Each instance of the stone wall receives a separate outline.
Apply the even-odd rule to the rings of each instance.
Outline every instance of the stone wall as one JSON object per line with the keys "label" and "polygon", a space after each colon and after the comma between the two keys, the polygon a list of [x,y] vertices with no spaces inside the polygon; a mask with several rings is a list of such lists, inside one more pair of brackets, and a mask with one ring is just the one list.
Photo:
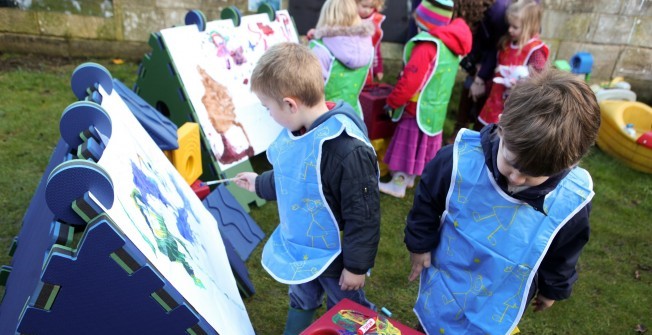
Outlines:
{"label": "stone wall", "polygon": [[629,82],[641,101],[652,102],[652,1],[646,0],[542,0],[544,8],[543,30],[542,37],[551,47],[551,59],[568,59],[578,51],[589,51],[594,57],[592,77],[597,81],[622,76]]}
{"label": "stone wall", "polygon": [[[118,57],[126,59],[139,60],[150,49],[147,42],[151,33],[168,27],[184,24],[185,13],[192,9],[200,9],[209,20],[217,19],[223,8],[234,5],[246,14],[247,0],[113,0],[113,11],[111,17],[77,15],[64,13],[10,8],[0,8],[0,52],[38,53],[68,57]],[[592,83],[618,76],[624,76],[642,101],[652,102],[652,23],[652,1],[646,0],[542,0],[544,15],[542,37],[551,47],[551,60],[568,59],[578,51],[589,51],[594,57]],[[387,64],[400,64],[402,45],[384,42],[383,48]],[[286,0],[283,7],[288,8]]]}
{"label": "stone wall", "polygon": [[222,9],[234,5],[241,9],[246,16],[247,0],[113,0],[113,11],[110,17],[80,15],[59,12],[36,10],[23,10],[16,8],[0,8],[0,52],[5,51],[21,53],[35,53],[66,57],[117,57],[138,61],[150,49],[147,44],[151,33],[173,26],[183,25],[186,13],[190,10],[197,9],[201,10],[209,21],[218,19]]}

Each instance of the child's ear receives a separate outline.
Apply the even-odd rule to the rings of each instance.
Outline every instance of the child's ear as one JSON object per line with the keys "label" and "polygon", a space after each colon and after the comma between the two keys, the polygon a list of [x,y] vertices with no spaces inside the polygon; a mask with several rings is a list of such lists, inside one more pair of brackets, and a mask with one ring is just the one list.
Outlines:
{"label": "child's ear", "polygon": [[295,99],[290,97],[287,97],[283,99],[283,104],[287,104],[289,107],[291,112],[294,113],[298,112],[299,108],[298,107],[299,101]]}

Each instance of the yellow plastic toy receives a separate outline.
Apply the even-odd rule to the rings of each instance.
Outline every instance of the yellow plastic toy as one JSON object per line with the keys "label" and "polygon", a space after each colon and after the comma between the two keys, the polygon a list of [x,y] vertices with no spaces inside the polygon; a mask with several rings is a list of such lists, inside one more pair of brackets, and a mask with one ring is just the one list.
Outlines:
{"label": "yellow plastic toy", "polygon": [[202,167],[199,127],[197,123],[187,122],[177,129],[178,136],[179,148],[173,151],[165,151],[166,155],[171,162],[184,179],[189,185],[196,181],[203,172]]}
{"label": "yellow plastic toy", "polygon": [[597,144],[602,150],[612,156],[617,158],[622,161],[627,165],[636,170],[648,173],[652,173],[652,108],[642,103],[634,101],[625,101],[605,100],[600,102],[601,114],[601,125],[598,133]]}

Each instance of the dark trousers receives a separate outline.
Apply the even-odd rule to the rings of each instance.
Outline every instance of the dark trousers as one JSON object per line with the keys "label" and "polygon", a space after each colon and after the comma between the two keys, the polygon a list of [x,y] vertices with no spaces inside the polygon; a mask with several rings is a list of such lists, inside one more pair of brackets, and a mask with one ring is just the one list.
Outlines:
{"label": "dark trousers", "polygon": [[[460,129],[465,128],[469,128],[478,131],[483,128],[483,124],[478,121],[477,118],[485,102],[491,87],[491,81],[485,81],[486,92],[485,95],[479,98],[474,103],[473,98],[469,97],[470,86],[473,81],[473,77],[467,76],[462,89],[456,116],[456,120],[453,133],[448,141],[449,144],[454,142],[456,136]],[[469,126],[472,122],[472,127]]]}

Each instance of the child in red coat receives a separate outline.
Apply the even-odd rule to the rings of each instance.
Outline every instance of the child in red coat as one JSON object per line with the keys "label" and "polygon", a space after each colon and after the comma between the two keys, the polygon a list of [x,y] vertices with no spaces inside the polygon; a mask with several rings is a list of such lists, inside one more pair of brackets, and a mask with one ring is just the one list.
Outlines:
{"label": "child in red coat", "polygon": [[472,36],[470,29],[462,19],[451,20],[453,5],[452,0],[425,0],[415,9],[415,19],[421,31],[406,44],[405,60],[406,64],[394,89],[387,99],[387,105],[393,109],[400,109],[394,111],[394,119],[399,122],[388,148],[384,161],[393,173],[392,181],[379,184],[381,192],[400,198],[404,197],[406,188],[413,185],[415,177],[421,174],[426,163],[432,159],[441,147],[443,122],[445,118],[447,105],[454,85],[460,55],[465,55],[471,50]]}

